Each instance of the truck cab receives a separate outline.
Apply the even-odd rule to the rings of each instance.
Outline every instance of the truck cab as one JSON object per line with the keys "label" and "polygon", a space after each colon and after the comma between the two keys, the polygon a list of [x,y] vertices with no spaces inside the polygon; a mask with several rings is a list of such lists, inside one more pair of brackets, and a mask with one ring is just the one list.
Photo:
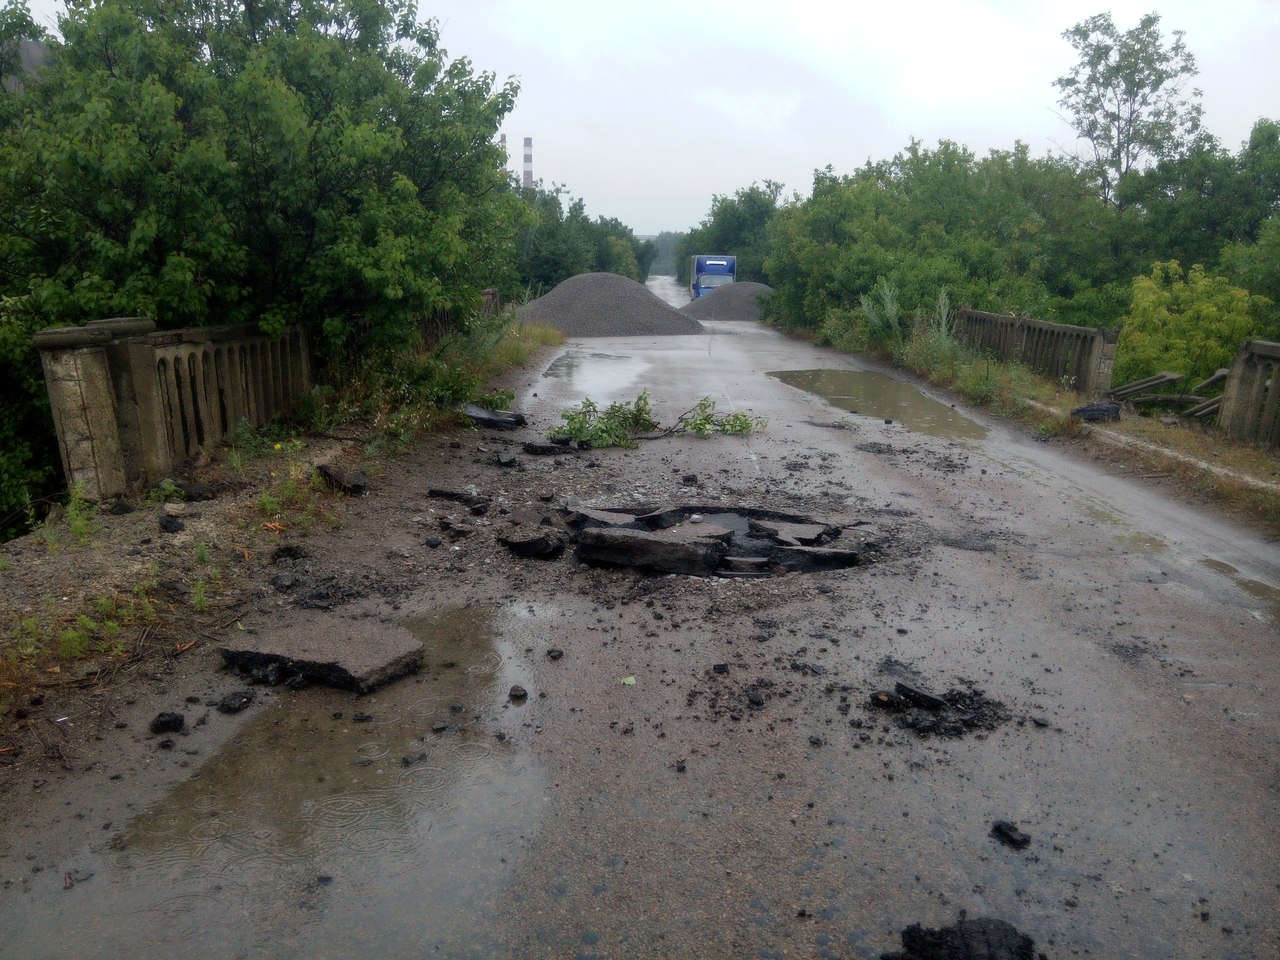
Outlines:
{"label": "truck cab", "polygon": [[690,290],[692,298],[696,299],[716,288],[736,282],[736,257],[728,255],[695,255],[691,258],[690,281]]}

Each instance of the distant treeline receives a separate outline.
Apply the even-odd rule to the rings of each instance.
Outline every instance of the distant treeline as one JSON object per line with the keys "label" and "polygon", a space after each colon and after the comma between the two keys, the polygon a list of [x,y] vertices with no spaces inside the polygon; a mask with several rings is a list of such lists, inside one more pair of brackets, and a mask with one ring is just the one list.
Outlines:
{"label": "distant treeline", "polygon": [[[739,279],[765,282],[775,288],[764,315],[778,326],[807,329],[838,342],[867,342],[899,335],[915,313],[931,310],[944,290],[953,304],[1071,324],[1122,327],[1116,374],[1118,382],[1167,368],[1195,376],[1226,364],[1244,338],[1280,338],[1280,122],[1262,117],[1239,149],[1232,153],[1201,129],[1197,90],[1184,95],[1181,83],[1194,74],[1194,61],[1178,34],[1166,44],[1153,14],[1123,34],[1103,15],[1085,21],[1063,34],[1082,55],[1076,70],[1057,81],[1064,108],[1087,147],[1081,157],[1033,157],[1023,143],[982,156],[949,140],[931,147],[914,140],[898,154],[842,175],[829,166],[815,172],[809,195],[784,197],[782,185],[768,181],[715,197],[704,221],[677,243],[676,261],[683,274],[689,253],[736,253]],[[892,304],[899,329],[886,329],[880,304]]]}

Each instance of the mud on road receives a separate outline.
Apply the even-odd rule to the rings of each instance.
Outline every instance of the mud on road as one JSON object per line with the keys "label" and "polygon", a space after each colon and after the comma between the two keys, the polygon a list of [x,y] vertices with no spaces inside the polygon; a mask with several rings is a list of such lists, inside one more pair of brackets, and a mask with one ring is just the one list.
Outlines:
{"label": "mud on road", "polygon": [[[422,671],[365,696],[316,686],[254,685],[224,668],[213,643],[202,644],[118,704],[67,771],[10,777],[3,787],[0,908],[8,946],[24,957],[187,956],[843,957],[924,956],[970,936],[996,946],[974,956],[1274,957],[1279,946],[1277,607],[1262,587],[1280,582],[1278,549],[991,423],[979,437],[936,436],[830,403],[767,372],[863,369],[856,360],[796,344],[753,324],[707,322],[708,336],[573,340],[515,384],[528,427],[440,438],[370,475],[368,493],[342,504],[339,527],[288,535],[279,561],[253,568],[232,634],[323,621],[357,637],[404,629],[425,641]],[[781,512],[838,528],[864,563],[760,576],[676,576],[578,560],[571,514],[684,506]],[[667,419],[705,395],[770,423],[750,437],[668,438],[637,449],[525,454],[571,402],[632,398],[644,388]],[[531,526],[564,529],[567,547],[555,557],[519,557],[502,541]],[[152,735],[147,725],[161,708],[185,714],[181,731]],[[224,714],[216,705],[245,688],[256,694],[245,710]]]}

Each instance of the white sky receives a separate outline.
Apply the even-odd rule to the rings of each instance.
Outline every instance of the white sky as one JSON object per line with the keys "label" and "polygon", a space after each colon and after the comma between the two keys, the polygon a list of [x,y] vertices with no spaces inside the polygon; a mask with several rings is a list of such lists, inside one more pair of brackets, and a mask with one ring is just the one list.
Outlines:
{"label": "white sky", "polygon": [[[606,0],[420,0],[419,16],[439,19],[444,49],[503,79],[514,74],[523,89],[505,127],[513,172],[521,171],[523,137],[533,136],[533,174],[547,186],[557,182],[585,200],[589,214],[616,217],[641,235],[693,227],[707,214],[713,194],[727,194],[767,177],[807,196],[814,169],[829,165],[848,174],[869,159],[889,158],[916,136],[929,146],[950,138],[981,154],[1025,141],[1036,155],[1073,147],[1073,133],[1057,113],[1055,79],[1070,70],[1075,54],[1061,33],[1079,21],[1108,9],[1122,31],[1156,8],[1164,35],[1180,28],[1198,62],[1206,127],[1234,152],[1257,118],[1280,118],[1280,2],[1269,0],[926,0],[854,2],[736,0],[716,3],[664,0],[625,4]],[[58,0],[31,0],[33,15],[52,26]]]}

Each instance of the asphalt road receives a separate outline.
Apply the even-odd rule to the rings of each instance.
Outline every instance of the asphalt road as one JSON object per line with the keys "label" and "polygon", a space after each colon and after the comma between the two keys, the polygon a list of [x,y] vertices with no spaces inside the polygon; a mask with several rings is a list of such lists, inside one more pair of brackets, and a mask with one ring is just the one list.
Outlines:
{"label": "asphalt road", "polygon": [[[429,639],[425,674],[360,700],[318,689],[271,695],[111,827],[69,821],[34,861],[59,871],[11,881],[0,896],[1,956],[185,956],[880,957],[913,922],[939,928],[966,914],[1009,922],[1049,957],[1274,958],[1280,950],[1280,697],[1280,548],[1021,432],[899,389],[854,358],[815,349],[753,324],[714,323],[708,336],[573,341],[521,381],[516,404],[540,431],[585,395],[601,403],[647,392],[666,423],[704,396],[769,423],[746,437],[668,438],[631,450],[525,460],[522,473],[489,465],[498,437],[433,447],[394,467],[337,532],[316,532],[308,549],[344,569],[411,569],[414,589],[367,602],[359,616],[394,617]],[[806,515],[880,546],[852,569],[739,580],[657,577],[560,561],[515,561],[481,530],[468,540],[427,549],[415,520],[436,509],[425,489],[472,482],[514,509],[548,509],[540,496],[604,508],[685,502],[711,513],[752,507]],[[993,721],[955,736],[922,735],[867,700],[898,682],[937,694],[988,698]],[[823,370],[803,382],[852,398],[835,405],[770,373]],[[996,820],[1012,821],[1031,841],[1015,850],[989,835]],[[23,867],[24,841],[7,839],[0,862],[8,879]],[[204,693],[207,675],[171,682],[168,694]],[[63,869],[93,874],[63,893]]]}

